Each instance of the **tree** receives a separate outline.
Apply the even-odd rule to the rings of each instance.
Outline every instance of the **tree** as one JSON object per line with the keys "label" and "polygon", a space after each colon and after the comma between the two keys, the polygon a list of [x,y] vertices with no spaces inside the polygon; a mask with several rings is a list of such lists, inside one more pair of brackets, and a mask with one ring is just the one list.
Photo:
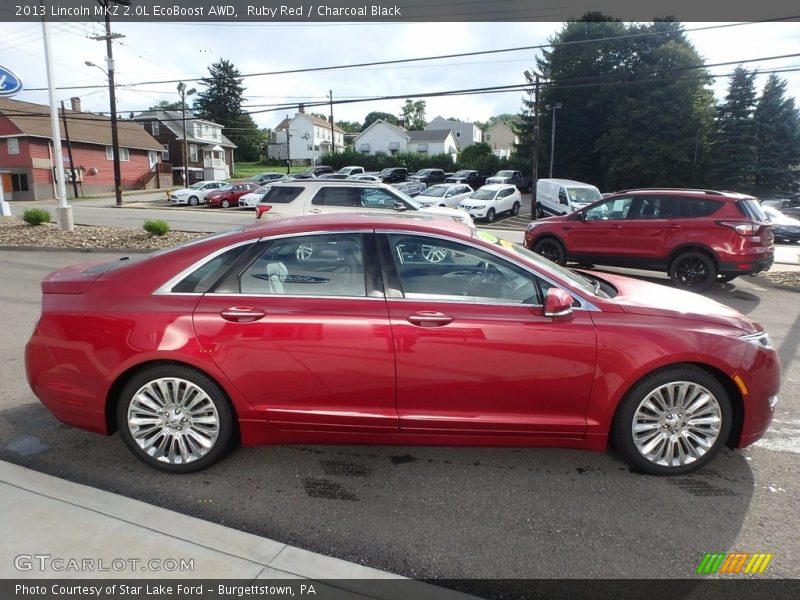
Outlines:
{"label": "tree", "polygon": [[355,121],[339,121],[335,123],[339,127],[346,133],[354,133],[356,134],[362,131],[362,127],[360,123]]}
{"label": "tree", "polygon": [[182,111],[182,106],[180,101],[171,101],[161,100],[155,105],[150,107],[149,110],[170,111]]}
{"label": "tree", "polygon": [[373,111],[368,114],[365,118],[364,123],[361,127],[361,131],[365,130],[373,123],[378,120],[382,120],[389,123],[394,125],[398,125],[398,119],[392,114],[383,112]]}
{"label": "tree", "polygon": [[492,153],[492,147],[485,143],[481,142],[470,145],[460,152],[458,159],[460,164],[467,165],[472,165],[476,163],[479,158],[493,154]]}
{"label": "tree", "polygon": [[423,130],[426,124],[425,112],[426,108],[426,102],[423,100],[414,101],[407,99],[401,110],[401,115],[404,123],[407,130]]}
{"label": "tree", "polygon": [[491,117],[484,123],[477,123],[481,128],[485,132],[497,123],[505,123],[512,127],[517,124],[519,120],[519,115],[508,113],[503,113]]}
{"label": "tree", "polygon": [[256,125],[249,113],[242,111],[243,96],[245,89],[242,84],[243,78],[233,64],[224,58],[209,67],[210,76],[202,79],[201,84],[207,88],[199,93],[194,103],[194,112],[197,117],[223,125],[223,134],[236,144],[235,156],[238,161],[254,161],[260,159],[260,134]]}
{"label": "tree", "polygon": [[755,189],[761,194],[794,192],[798,186],[798,179],[792,167],[800,162],[800,114],[795,107],[794,98],[785,98],[786,81],[779,78],[776,74],[771,74],[765,86],[754,112],[755,133],[757,145],[757,160],[755,174]]}

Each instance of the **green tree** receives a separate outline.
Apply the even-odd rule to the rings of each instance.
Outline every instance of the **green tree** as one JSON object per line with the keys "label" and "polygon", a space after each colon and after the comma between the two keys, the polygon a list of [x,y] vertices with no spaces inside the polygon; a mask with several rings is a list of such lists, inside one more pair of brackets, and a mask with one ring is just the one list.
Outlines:
{"label": "green tree", "polygon": [[201,84],[206,90],[199,92],[194,104],[194,112],[197,117],[223,125],[223,134],[236,144],[235,157],[237,161],[254,161],[260,159],[260,134],[257,126],[250,115],[242,110],[243,96],[245,89],[242,84],[243,80],[240,73],[230,61],[223,59],[209,67],[210,76],[202,79]]}
{"label": "green tree", "polygon": [[425,112],[427,103],[423,100],[414,101],[407,99],[401,110],[401,116],[407,130],[420,130],[424,129],[426,122]]}
{"label": "green tree", "polygon": [[383,112],[373,111],[368,114],[365,118],[363,125],[361,127],[361,131],[365,130],[373,123],[378,120],[382,120],[389,123],[397,126],[399,122],[397,117],[392,114]]}
{"label": "green tree", "polygon": [[149,110],[174,111],[182,111],[182,106],[180,101],[174,101],[160,100],[157,104],[150,107]]}
{"label": "green tree", "polygon": [[460,164],[467,166],[467,168],[476,168],[471,166],[477,162],[482,157],[487,156],[492,154],[491,146],[482,142],[480,143],[472,144],[461,151],[458,158]]}
{"label": "green tree", "polygon": [[707,178],[711,187],[749,193],[755,191],[756,180],[757,144],[755,121],[753,117],[756,103],[756,92],[754,82],[756,74],[741,66],[736,68],[730,82],[725,102],[718,107],[716,125],[712,138]]}
{"label": "green tree", "polygon": [[485,132],[497,123],[505,123],[511,126],[517,124],[520,115],[508,113],[502,113],[491,117],[484,123],[478,123],[482,130]]}
{"label": "green tree", "polygon": [[795,107],[794,98],[785,98],[786,88],[786,81],[780,79],[776,74],[771,74],[754,111],[755,134],[757,145],[757,159],[755,175],[755,184],[757,192],[761,194],[794,192],[798,186],[798,177],[792,168],[800,162],[800,114]]}
{"label": "green tree", "polygon": [[339,127],[346,133],[359,133],[362,129],[361,123],[354,121],[339,121],[335,123]]}

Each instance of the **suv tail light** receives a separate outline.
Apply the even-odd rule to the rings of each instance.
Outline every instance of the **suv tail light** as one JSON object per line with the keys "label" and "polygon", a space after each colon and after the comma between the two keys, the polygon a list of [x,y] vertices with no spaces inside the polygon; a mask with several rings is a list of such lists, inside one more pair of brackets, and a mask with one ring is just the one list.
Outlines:
{"label": "suv tail light", "polygon": [[757,223],[747,222],[740,222],[718,221],[718,224],[734,229],[739,235],[746,236],[751,236],[758,235],[761,229],[761,225]]}
{"label": "suv tail light", "polygon": [[262,215],[262,214],[271,210],[272,206],[273,205],[266,205],[260,204],[256,206],[256,218],[259,219]]}

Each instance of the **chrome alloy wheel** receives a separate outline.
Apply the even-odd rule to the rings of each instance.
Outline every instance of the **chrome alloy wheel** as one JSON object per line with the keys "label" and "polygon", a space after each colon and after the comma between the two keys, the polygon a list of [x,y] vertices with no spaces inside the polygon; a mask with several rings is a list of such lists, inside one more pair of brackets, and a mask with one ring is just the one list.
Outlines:
{"label": "chrome alloy wheel", "polygon": [[438,263],[444,260],[448,256],[449,252],[447,249],[430,245],[421,245],[421,254],[426,261],[433,263]]}
{"label": "chrome alloy wheel", "polygon": [[127,425],[133,440],[141,450],[155,460],[173,465],[186,464],[202,458],[214,447],[220,432],[220,418],[214,403],[205,391],[186,379],[165,377],[152,380],[145,384],[133,395],[127,411]]}
{"label": "chrome alloy wheel", "polygon": [[632,438],[637,451],[651,463],[666,467],[681,467],[697,461],[714,446],[719,436],[722,425],[722,410],[718,400],[711,391],[697,383],[685,381],[675,381],[660,386],[651,391],[638,405],[632,423]]}

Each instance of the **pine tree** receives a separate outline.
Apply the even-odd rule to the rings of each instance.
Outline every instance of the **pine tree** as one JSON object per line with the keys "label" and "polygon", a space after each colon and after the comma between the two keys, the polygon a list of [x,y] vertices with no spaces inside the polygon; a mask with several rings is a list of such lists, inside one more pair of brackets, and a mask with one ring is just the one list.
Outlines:
{"label": "pine tree", "polygon": [[785,97],[786,81],[779,78],[776,74],[771,74],[754,111],[755,134],[757,143],[757,160],[755,174],[756,191],[760,194],[769,194],[795,192],[798,187],[798,175],[791,168],[800,162],[800,114],[795,107],[794,99]]}

